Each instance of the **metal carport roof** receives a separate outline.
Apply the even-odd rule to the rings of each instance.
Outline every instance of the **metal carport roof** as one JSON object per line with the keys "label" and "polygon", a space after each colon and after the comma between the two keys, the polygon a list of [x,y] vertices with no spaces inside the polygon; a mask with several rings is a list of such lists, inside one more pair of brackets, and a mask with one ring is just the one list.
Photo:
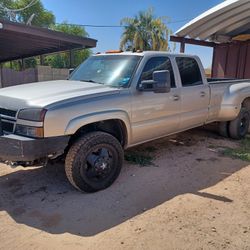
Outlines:
{"label": "metal carport roof", "polygon": [[0,63],[12,60],[45,54],[79,48],[91,48],[96,47],[97,40],[89,38],[82,37],[70,35],[61,32],[53,31],[48,29],[40,28],[12,22],[0,19]]}
{"label": "metal carport roof", "polygon": [[[227,0],[205,12],[185,25],[174,34],[179,37],[188,37],[192,39],[208,40],[216,42],[228,42],[233,38],[239,35],[250,34],[250,0]],[[250,39],[247,35],[246,39]]]}

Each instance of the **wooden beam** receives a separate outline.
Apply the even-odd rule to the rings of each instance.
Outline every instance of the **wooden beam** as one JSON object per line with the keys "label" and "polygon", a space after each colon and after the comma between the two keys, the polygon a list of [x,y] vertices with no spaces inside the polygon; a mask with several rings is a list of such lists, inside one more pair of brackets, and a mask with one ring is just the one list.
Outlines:
{"label": "wooden beam", "polygon": [[[37,51],[30,54],[27,54],[23,55],[23,58],[28,58],[41,55],[47,55],[53,53],[58,53],[58,51],[55,47],[54,49],[49,49]],[[0,59],[0,62],[4,63],[5,62],[9,62],[11,59],[12,61],[15,60],[20,59],[20,56],[18,55],[16,56],[14,56],[10,58],[6,58]],[[66,48],[61,48],[61,51],[59,52],[63,52],[68,50],[67,46]]]}
{"label": "wooden beam", "polygon": [[74,54],[73,50],[70,50],[69,53],[70,64],[69,67],[71,68],[75,66],[73,66],[74,64]]}
{"label": "wooden beam", "polygon": [[24,70],[25,69],[25,65],[24,58],[21,58],[21,70]]}
{"label": "wooden beam", "polygon": [[61,41],[69,43],[77,43],[80,47],[83,46],[90,48],[96,47],[97,40],[85,37],[82,37],[68,34],[43,28],[32,26],[28,26],[23,24],[11,22],[6,20],[0,19],[0,21],[3,25],[2,31],[6,31],[13,32],[20,35],[21,36],[31,35],[35,37],[39,37],[42,39]]}
{"label": "wooden beam", "polygon": [[61,32],[54,31],[47,29],[24,25],[24,24],[10,22],[10,21],[0,19],[0,25],[1,23],[0,32],[0,62],[2,62],[44,54],[46,54],[79,48],[91,48],[96,47],[97,40],[89,38],[66,34]]}
{"label": "wooden beam", "polygon": [[40,61],[40,65],[44,65],[44,60],[45,62],[44,58],[44,55],[40,55],[39,57]]}
{"label": "wooden beam", "polygon": [[185,53],[185,43],[183,40],[180,44],[180,53]]}

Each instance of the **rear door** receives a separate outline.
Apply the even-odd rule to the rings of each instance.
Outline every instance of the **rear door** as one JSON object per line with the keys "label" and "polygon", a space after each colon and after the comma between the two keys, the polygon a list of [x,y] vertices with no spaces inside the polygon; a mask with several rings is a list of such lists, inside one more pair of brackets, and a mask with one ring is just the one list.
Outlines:
{"label": "rear door", "polygon": [[179,73],[181,84],[182,85],[181,92],[181,119],[180,126],[181,130],[182,130],[202,125],[207,120],[209,103],[210,95],[210,90],[208,84],[204,84],[204,83],[199,65],[195,58],[187,57],[176,57],[176,61]]}

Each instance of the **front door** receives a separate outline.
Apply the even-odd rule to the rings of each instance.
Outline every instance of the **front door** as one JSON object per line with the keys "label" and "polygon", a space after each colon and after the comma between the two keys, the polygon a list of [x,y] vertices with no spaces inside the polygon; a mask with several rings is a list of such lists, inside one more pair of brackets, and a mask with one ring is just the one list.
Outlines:
{"label": "front door", "polygon": [[148,60],[142,72],[141,76],[140,81],[147,80],[152,80],[154,71],[163,70],[169,70],[171,77],[171,91],[168,93],[159,93],[138,91],[133,95],[132,100],[132,144],[136,144],[145,141],[153,139],[175,132],[179,129],[180,121],[180,89],[176,88],[174,75],[171,62],[169,58],[165,56],[159,57],[153,57]]}

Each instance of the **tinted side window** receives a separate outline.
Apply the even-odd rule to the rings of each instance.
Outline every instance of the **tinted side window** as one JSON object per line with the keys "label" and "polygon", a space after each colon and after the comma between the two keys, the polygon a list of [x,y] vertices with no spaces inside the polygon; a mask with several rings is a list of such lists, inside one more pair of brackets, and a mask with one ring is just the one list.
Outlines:
{"label": "tinted side window", "polygon": [[192,58],[178,57],[177,56],[176,61],[178,66],[183,87],[199,85],[203,84],[201,73],[197,62],[196,60]]}
{"label": "tinted side window", "polygon": [[171,79],[171,86],[173,89],[176,85],[175,86],[175,81],[174,74],[170,59],[166,57],[155,57],[150,59],[149,59],[144,68],[142,73],[141,80],[141,81],[146,80],[153,80],[153,72],[156,71],[165,70],[169,70]]}

